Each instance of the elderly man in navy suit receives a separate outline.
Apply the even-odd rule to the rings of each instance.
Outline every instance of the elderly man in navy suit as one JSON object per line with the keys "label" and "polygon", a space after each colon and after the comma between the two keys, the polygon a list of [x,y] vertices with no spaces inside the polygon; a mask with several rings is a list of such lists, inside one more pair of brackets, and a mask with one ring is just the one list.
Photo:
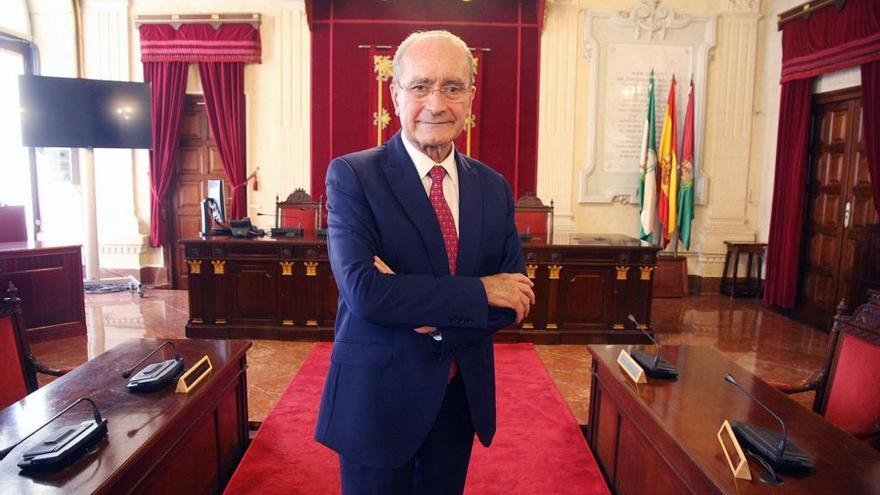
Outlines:
{"label": "elderly man in navy suit", "polygon": [[462,131],[473,100],[475,64],[466,43],[446,30],[414,33],[401,43],[395,55],[391,93],[403,130],[379,147],[339,157],[331,162],[326,179],[329,219],[328,250],[340,294],[334,344],[315,435],[318,441],[339,453],[343,494],[454,494],[463,492],[474,436],[488,447],[495,433],[495,387],[492,336],[498,330],[523,319],[534,302],[533,283],[525,276],[523,255],[514,222],[514,204],[510,187],[500,174],[455,150],[452,142]]}

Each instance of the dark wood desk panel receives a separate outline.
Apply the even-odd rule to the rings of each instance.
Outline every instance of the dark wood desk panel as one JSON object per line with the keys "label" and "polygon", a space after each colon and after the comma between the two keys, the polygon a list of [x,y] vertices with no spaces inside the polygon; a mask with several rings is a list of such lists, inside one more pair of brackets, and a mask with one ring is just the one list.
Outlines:
{"label": "dark wood desk panel", "polygon": [[[187,325],[187,336],[205,338],[247,338],[332,340],[338,294],[327,254],[326,242],[307,231],[303,238],[232,239],[227,236],[182,240],[189,272],[190,319]],[[628,343],[647,340],[626,318],[631,313],[650,331],[652,289],[657,247],[640,245],[638,240],[618,235],[582,235],[565,235],[551,245],[538,237],[522,242],[528,276],[535,281],[537,301],[529,317],[520,325],[499,332],[495,340],[505,342],[571,343],[606,342]]]}
{"label": "dark wood desk panel", "polygon": [[[30,432],[80,396],[87,396],[93,399],[108,422],[108,435],[97,450],[57,473],[21,476],[16,465],[24,451],[53,429],[51,425],[11,452],[0,464],[0,493],[32,494],[125,493],[176,493],[199,494],[217,493],[226,483],[244,452],[247,438],[246,352],[251,344],[245,341],[198,340],[174,340],[188,370],[204,355],[208,355],[214,368],[210,375],[190,394],[176,394],[173,387],[152,393],[136,394],[127,391],[121,371],[133,365],[163,341],[152,339],[128,341],[83,364],[0,413],[0,447],[10,445]],[[80,422],[92,417],[89,404],[81,404],[53,423],[56,427]],[[164,349],[165,359],[171,356],[170,349]]]}
{"label": "dark wood desk panel", "polygon": [[[610,484],[619,494],[656,493],[816,494],[820,493],[863,494],[880,494],[880,454],[752,375],[712,348],[692,346],[663,346],[662,354],[680,369],[678,381],[665,381],[648,378],[648,383],[636,386],[627,379],[616,362],[621,346],[589,346],[593,361],[590,413],[589,441]],[[785,484],[774,488],[757,480],[763,469],[750,459],[753,481],[735,480],[725,460],[716,435],[724,419],[736,420],[776,429],[779,424],[759,406],[722,378],[729,371],[742,385],[786,421],[789,438],[811,457],[816,467],[815,473],[801,477],[783,475]]]}
{"label": "dark wood desk panel", "polygon": [[53,245],[39,242],[0,242],[0,298],[4,294],[10,281],[19,289],[29,342],[34,342],[60,336],[82,335],[86,334],[81,250],[80,246]]}

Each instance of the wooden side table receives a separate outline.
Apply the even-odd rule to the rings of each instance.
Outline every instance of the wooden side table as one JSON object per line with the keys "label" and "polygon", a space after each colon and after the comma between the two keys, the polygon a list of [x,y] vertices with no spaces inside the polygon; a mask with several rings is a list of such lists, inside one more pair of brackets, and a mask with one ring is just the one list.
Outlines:
{"label": "wooden side table", "polygon": [[[733,297],[761,297],[763,289],[762,269],[767,243],[739,243],[724,241],[727,249],[721,285],[721,293]],[[746,272],[740,276],[739,268],[742,255],[746,257]]]}

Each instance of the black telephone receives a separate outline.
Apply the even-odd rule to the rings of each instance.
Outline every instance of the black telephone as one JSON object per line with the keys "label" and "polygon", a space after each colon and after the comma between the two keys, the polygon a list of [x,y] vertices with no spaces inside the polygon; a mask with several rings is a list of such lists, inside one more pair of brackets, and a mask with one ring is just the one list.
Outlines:
{"label": "black telephone", "polygon": [[249,217],[245,217],[239,220],[234,220],[230,221],[230,230],[233,237],[243,238],[256,237],[261,237],[265,236],[265,231],[262,229],[258,229],[254,227]]}

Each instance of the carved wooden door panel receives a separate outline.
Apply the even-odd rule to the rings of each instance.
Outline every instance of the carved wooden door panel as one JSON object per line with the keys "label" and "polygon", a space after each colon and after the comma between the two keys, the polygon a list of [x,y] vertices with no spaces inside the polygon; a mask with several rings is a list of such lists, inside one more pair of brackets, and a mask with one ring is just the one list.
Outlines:
{"label": "carved wooden door panel", "polygon": [[201,201],[207,196],[207,180],[212,179],[224,179],[226,209],[228,213],[231,199],[230,189],[222,163],[206,115],[203,97],[192,95],[187,97],[180,127],[180,138],[175,180],[169,190],[169,212],[171,233],[169,243],[166,247],[166,265],[173,269],[170,278],[173,288],[186,290],[188,283],[183,247],[178,244],[179,240],[198,236],[201,229]]}
{"label": "carved wooden door panel", "polygon": [[856,253],[866,237],[865,225],[878,222],[872,199],[862,129],[860,89],[838,91],[817,97],[814,101],[804,235],[801,262],[800,298],[797,313],[800,318],[820,328],[828,329],[837,304],[843,299],[852,302],[852,282]]}

